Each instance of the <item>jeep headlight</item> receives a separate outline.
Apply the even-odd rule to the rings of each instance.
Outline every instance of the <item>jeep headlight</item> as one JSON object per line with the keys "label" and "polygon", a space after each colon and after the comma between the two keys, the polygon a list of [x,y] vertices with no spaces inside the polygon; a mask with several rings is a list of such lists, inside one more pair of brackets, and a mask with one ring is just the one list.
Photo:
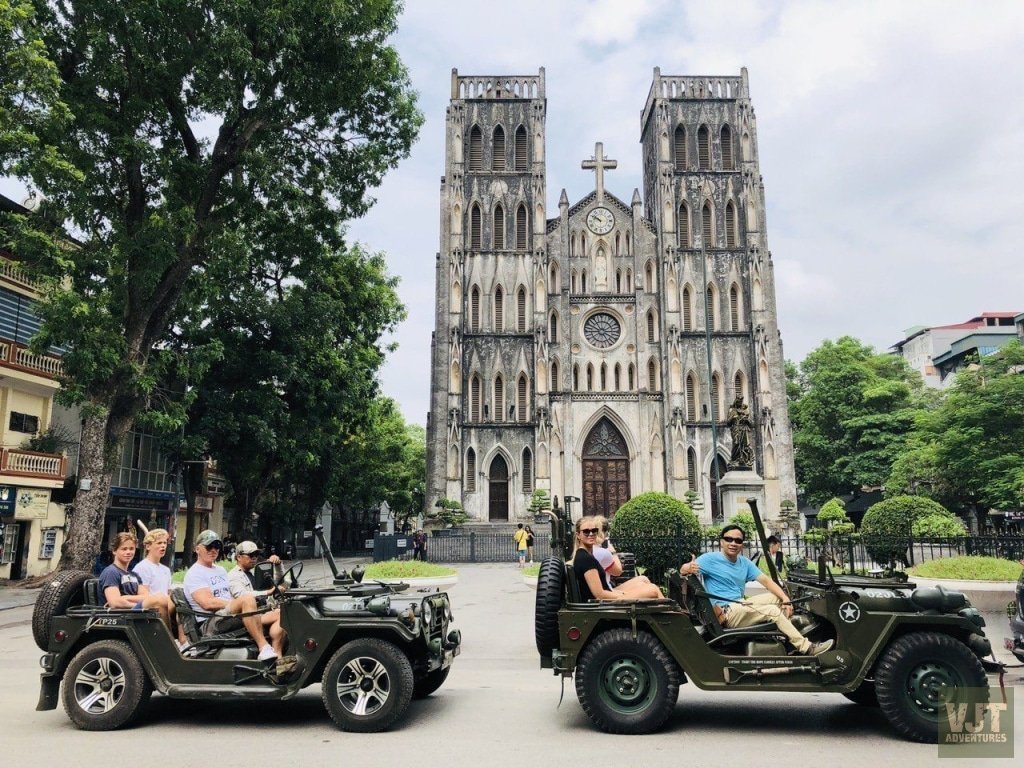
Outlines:
{"label": "jeep headlight", "polygon": [[429,600],[423,600],[421,607],[421,614],[424,625],[425,631],[428,631],[433,622],[433,618],[434,610]]}

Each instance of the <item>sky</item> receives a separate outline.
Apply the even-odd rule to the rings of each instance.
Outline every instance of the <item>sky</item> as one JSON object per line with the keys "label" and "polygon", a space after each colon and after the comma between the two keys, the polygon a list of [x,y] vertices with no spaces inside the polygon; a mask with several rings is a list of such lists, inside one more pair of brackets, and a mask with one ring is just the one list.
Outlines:
{"label": "sky", "polygon": [[[851,334],[883,350],[902,338],[907,327],[961,322],[984,311],[1024,311],[1024,258],[1016,251],[1024,242],[1024,2],[680,2],[676,0],[520,0],[510,3],[452,0],[408,0],[393,42],[409,72],[426,120],[409,157],[387,176],[368,215],[350,225],[350,238],[385,254],[409,314],[392,339],[398,344],[381,373],[383,393],[396,399],[408,421],[425,425],[429,399],[430,336],[433,329],[435,257],[439,248],[440,178],[444,173],[445,110],[449,102],[452,67],[467,75],[546,74],[547,212],[553,218],[563,187],[573,203],[593,190],[594,174],[579,167],[600,140],[619,167],[605,175],[606,188],[625,202],[641,184],[640,116],[656,65],[664,75],[737,75],[747,66],[767,208],[767,240],[775,265],[778,316],[786,357],[798,362],[825,339]],[[16,196],[8,183],[0,182],[0,191]]]}

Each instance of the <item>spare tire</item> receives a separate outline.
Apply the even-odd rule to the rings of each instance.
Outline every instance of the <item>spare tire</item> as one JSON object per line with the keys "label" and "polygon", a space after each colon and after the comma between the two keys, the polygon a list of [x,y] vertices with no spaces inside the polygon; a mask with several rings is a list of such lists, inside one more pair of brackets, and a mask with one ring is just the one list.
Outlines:
{"label": "spare tire", "polygon": [[63,614],[69,606],[84,604],[83,584],[93,575],[84,571],[70,570],[56,573],[42,588],[36,600],[32,620],[32,631],[37,646],[42,650],[48,650],[53,617]]}
{"label": "spare tire", "polygon": [[541,563],[538,579],[535,608],[535,635],[537,650],[543,658],[550,658],[553,650],[559,646],[558,622],[558,612],[562,606],[564,593],[565,565],[561,558],[549,557]]}

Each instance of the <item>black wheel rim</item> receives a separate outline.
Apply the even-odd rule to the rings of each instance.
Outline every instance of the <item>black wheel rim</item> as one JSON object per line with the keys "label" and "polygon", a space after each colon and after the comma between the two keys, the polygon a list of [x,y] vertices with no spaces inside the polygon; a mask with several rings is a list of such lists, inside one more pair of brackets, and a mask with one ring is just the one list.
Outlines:
{"label": "black wheel rim", "polygon": [[915,666],[908,674],[905,693],[915,712],[929,720],[938,722],[941,708],[945,703],[954,701],[957,689],[965,687],[964,677],[956,668],[946,663],[934,661],[926,661]]}

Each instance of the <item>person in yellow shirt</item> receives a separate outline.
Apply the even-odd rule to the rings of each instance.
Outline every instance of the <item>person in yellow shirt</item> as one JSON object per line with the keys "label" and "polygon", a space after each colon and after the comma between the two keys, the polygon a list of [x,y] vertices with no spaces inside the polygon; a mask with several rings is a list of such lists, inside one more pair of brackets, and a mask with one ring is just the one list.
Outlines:
{"label": "person in yellow shirt", "polygon": [[527,541],[529,536],[521,522],[513,536],[516,547],[519,568],[524,568],[527,554]]}

